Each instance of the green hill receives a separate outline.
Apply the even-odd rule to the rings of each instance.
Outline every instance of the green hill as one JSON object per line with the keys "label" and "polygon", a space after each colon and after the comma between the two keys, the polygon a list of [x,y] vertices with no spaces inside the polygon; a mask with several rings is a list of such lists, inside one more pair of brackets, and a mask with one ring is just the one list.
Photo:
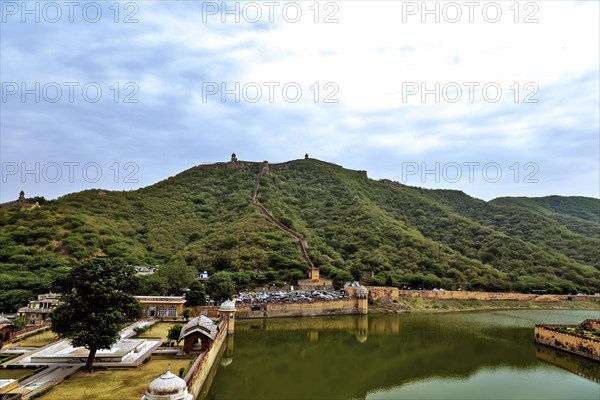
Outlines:
{"label": "green hill", "polygon": [[[600,224],[593,211],[599,207],[599,199],[563,198],[559,201],[501,198],[488,203],[454,191],[418,189],[387,181],[370,180],[364,173],[310,159],[271,165],[263,177],[257,199],[281,222],[307,238],[309,256],[323,275],[340,282],[367,271],[375,272],[372,284],[513,291],[540,289],[563,293],[600,291],[600,276],[598,251]],[[269,283],[291,283],[306,277],[307,265],[300,255],[295,239],[267,220],[250,201],[260,163],[238,162],[195,167],[149,187],[127,192],[90,190],[65,196],[29,211],[21,211],[18,207],[0,209],[0,309],[10,310],[35,294],[49,290],[51,278],[80,260],[97,255],[123,257],[133,264],[144,265],[185,263],[199,270],[231,272],[238,288]]]}

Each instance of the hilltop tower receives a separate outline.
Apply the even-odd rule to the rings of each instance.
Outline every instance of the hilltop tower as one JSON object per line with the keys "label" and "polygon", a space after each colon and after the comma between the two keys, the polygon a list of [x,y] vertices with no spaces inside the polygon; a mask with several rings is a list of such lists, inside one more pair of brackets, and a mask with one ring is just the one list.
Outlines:
{"label": "hilltop tower", "polygon": [[21,190],[19,195],[18,202],[20,203],[24,203],[25,201],[25,194],[23,190]]}
{"label": "hilltop tower", "polygon": [[231,158],[231,162],[237,162],[238,160],[236,154],[237,153],[232,153]]}

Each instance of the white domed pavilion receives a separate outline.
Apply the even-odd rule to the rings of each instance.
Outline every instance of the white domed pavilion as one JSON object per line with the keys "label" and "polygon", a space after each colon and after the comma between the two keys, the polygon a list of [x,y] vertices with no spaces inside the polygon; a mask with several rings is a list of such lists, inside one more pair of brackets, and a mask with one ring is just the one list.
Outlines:
{"label": "white domed pavilion", "polygon": [[193,396],[189,393],[185,381],[177,376],[171,373],[170,369],[150,383],[146,392],[141,400],[193,400]]}

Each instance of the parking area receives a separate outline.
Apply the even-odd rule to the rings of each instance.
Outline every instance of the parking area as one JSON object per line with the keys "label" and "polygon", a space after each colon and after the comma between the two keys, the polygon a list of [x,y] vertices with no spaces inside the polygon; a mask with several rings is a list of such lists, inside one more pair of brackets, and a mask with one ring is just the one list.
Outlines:
{"label": "parking area", "polygon": [[318,300],[332,300],[341,299],[347,297],[343,291],[313,291],[283,291],[261,292],[239,292],[235,302],[242,304],[286,302],[294,303],[311,302]]}

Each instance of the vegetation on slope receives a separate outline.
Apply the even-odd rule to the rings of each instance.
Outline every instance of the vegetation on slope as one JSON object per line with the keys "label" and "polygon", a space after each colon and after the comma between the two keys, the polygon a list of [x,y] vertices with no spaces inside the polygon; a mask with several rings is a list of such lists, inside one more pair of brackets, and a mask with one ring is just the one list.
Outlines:
{"label": "vegetation on slope", "polygon": [[[366,271],[376,272],[372,283],[402,286],[524,291],[544,289],[554,292],[600,292],[600,273],[598,269],[598,219],[593,216],[599,202],[595,199],[551,200],[496,199],[488,204],[458,192],[424,190],[383,181],[372,181],[363,174],[316,160],[301,160],[271,166],[261,181],[259,200],[280,221],[307,238],[311,257],[322,273],[338,282],[359,277]],[[65,196],[54,201],[42,202],[42,207],[24,212],[18,208],[0,209],[0,309],[7,311],[24,304],[36,294],[49,291],[52,277],[63,275],[73,265],[98,255],[123,258],[133,265],[160,265],[163,271],[176,271],[184,265],[211,273],[225,270],[239,288],[256,285],[292,283],[306,276],[306,266],[292,237],[268,222],[250,202],[259,162],[193,168],[149,187],[129,192],[90,190]],[[156,287],[160,293],[175,290],[153,281],[145,287]]]}
{"label": "vegetation on slope", "polygon": [[[600,283],[598,271],[586,263],[579,262],[558,251],[507,235],[459,214],[419,189],[387,182],[374,182],[362,174],[315,161],[271,166],[271,173],[265,176],[272,181],[269,192],[263,189],[261,201],[269,209],[287,217],[309,238],[309,245],[318,251],[314,258],[325,255],[324,265],[361,271],[372,270],[377,273],[377,282],[403,286],[418,286],[472,289],[528,291],[541,288],[554,292],[595,291]],[[553,235],[558,242],[561,236]]]}

